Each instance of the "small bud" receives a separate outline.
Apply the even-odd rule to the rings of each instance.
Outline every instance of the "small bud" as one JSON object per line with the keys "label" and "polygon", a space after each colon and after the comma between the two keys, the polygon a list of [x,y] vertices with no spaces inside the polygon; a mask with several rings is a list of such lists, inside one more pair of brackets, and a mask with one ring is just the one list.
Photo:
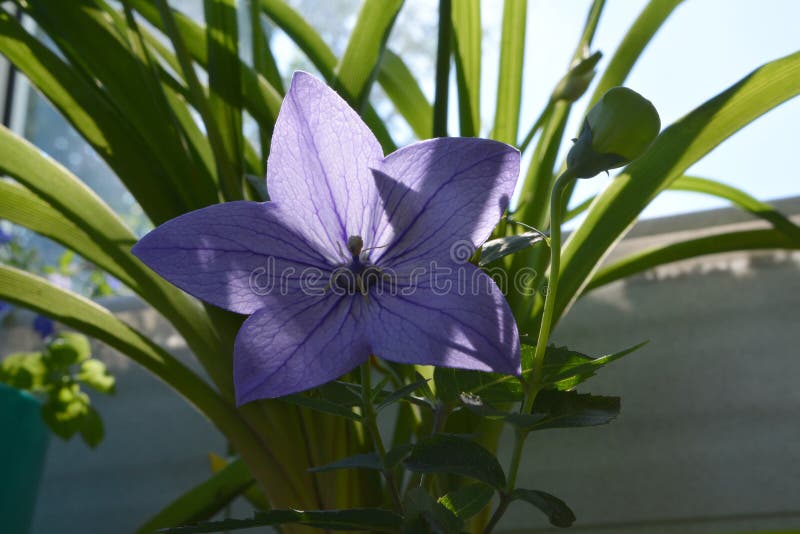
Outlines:
{"label": "small bud", "polygon": [[593,79],[596,73],[595,67],[602,57],[602,53],[598,51],[588,57],[586,57],[573,64],[569,71],[558,83],[553,93],[553,100],[562,100],[570,102],[575,102],[583,95]]}
{"label": "small bud", "polygon": [[624,166],[644,153],[659,133],[661,124],[658,113],[652,103],[634,91],[624,87],[616,87],[609,90],[592,108],[587,115],[579,137],[567,156],[567,166],[575,176],[581,178],[589,178],[603,171]]}
{"label": "small bud", "polygon": [[356,235],[352,236],[349,236],[347,242],[347,249],[354,257],[358,257],[360,255],[363,248],[363,240],[361,236]]}

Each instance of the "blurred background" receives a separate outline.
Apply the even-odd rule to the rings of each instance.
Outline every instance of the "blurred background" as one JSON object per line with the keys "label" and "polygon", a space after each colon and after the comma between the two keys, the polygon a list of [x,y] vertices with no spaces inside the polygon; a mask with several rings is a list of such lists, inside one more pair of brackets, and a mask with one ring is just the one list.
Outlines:
{"label": "blurred background", "polygon": [[[554,334],[557,342],[568,340],[572,348],[598,354],[650,340],[641,352],[592,380],[592,391],[623,396],[623,414],[609,427],[543,433],[531,441],[521,481],[557,493],[573,506],[579,519],[575,529],[585,532],[748,532],[800,528],[800,396],[795,377],[800,376],[800,258],[797,253],[767,251],[719,255],[672,264],[596,291],[580,301]],[[132,531],[150,515],[209,474],[208,452],[224,455],[227,447],[218,433],[175,394],[113,351],[97,346],[98,353],[118,378],[117,395],[95,403],[106,423],[106,440],[93,452],[78,441],[51,441],[33,532],[96,533]],[[800,49],[800,3],[794,0],[690,0],[679,6],[639,60],[626,84],[654,102],[666,126],[763,63]],[[800,213],[800,174],[796,167],[800,100],[795,99],[755,121],[687,172],[731,184],[762,200],[781,199],[775,204],[798,222]],[[151,227],[149,221],[105,164],[41,96],[0,58],[0,108],[4,122],[82,178],[141,235]],[[566,69],[590,4],[589,0],[530,0],[521,129],[528,130]],[[657,198],[619,249],[629,252],[725,228],[744,229],[761,225],[712,196],[666,191]],[[430,100],[433,95],[437,4],[432,0],[406,0],[387,46],[404,58]],[[190,361],[182,341],[159,318],[110,280],[83,268],[79,258],[70,258],[66,270],[72,285],[87,295],[104,298],[114,310]],[[359,0],[290,0],[338,55],[343,52],[360,4]],[[484,0],[483,125],[492,124],[502,11],[499,1]],[[608,0],[595,39],[595,49],[604,52],[601,69],[646,1],[641,0]],[[25,250],[32,270],[62,267],[64,250],[45,239],[0,220],[0,228]],[[0,329],[0,354],[29,349],[41,343],[25,311],[6,316]],[[315,70],[289,39],[264,18],[280,68],[288,79],[294,69]],[[547,530],[545,519],[522,507],[512,508],[504,525],[506,533]],[[401,120],[392,120],[392,107],[376,84],[371,99],[401,146],[414,138]],[[607,186],[614,176],[581,181],[572,202],[576,204]],[[179,0],[172,4],[202,22],[201,0]],[[573,114],[567,130],[577,132],[582,116]],[[232,514],[249,515],[249,506],[238,503]],[[247,56],[248,35],[241,34],[241,48]],[[248,16],[245,0],[240,15]]]}

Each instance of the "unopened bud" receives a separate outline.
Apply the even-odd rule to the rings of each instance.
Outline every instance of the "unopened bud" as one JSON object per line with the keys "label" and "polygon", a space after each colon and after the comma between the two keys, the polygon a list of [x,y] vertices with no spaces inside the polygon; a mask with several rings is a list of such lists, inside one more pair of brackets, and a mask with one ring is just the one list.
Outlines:
{"label": "unopened bud", "polygon": [[616,87],[609,90],[592,108],[587,115],[579,137],[567,156],[567,166],[575,176],[581,178],[589,178],[603,171],[624,166],[644,153],[656,138],[660,130],[660,119],[657,111],[651,102],[632,90],[624,87]]}
{"label": "unopened bud", "polygon": [[585,92],[591,83],[596,73],[595,68],[599,61],[602,57],[602,53],[598,51],[591,55],[580,60],[572,66],[567,74],[558,83],[553,93],[553,100],[562,100],[570,102],[577,101]]}

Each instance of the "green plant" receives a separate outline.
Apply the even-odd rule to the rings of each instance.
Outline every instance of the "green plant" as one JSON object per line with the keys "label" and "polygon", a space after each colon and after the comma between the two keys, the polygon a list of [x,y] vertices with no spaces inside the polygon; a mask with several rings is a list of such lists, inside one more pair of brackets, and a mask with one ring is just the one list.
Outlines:
{"label": "green plant", "polygon": [[[547,348],[548,331],[587,290],[669,261],[727,250],[800,246],[800,229],[769,206],[721,183],[684,176],[688,168],[753,120],[800,93],[800,52],[766,63],[665,129],[644,154],[630,164],[585,210],[588,214],[557,254],[558,288],[547,302],[545,277],[532,277],[508,297],[522,332],[543,332],[537,356],[531,339],[523,338],[523,376],[536,376],[532,384],[487,374],[377,363],[373,366],[384,379],[370,388],[368,374],[329,384],[309,393],[235,406],[231,354],[241,317],[197,302],[153,273],[129,252],[137,238],[112,210],[75,176],[6,128],[0,128],[0,170],[15,180],[0,182],[0,216],[60,243],[119,280],[170,321],[203,366],[210,383],[100,305],[11,265],[0,265],[0,298],[48,315],[119,350],[161,378],[194,405],[228,438],[238,456],[230,468],[213,475],[206,487],[247,488],[256,479],[272,508],[313,510],[389,504],[392,483],[435,490],[439,498],[408,490],[401,505],[409,521],[447,525],[453,515],[476,531],[487,525],[492,486],[501,492],[501,507],[520,499],[541,508],[555,525],[570,522],[561,501],[545,493],[513,487],[519,455],[505,474],[492,455],[504,422],[522,438],[533,430],[560,424],[574,426],[605,423],[617,412],[618,400],[576,394],[570,390],[618,355],[595,359],[562,349]],[[597,58],[588,53],[605,2],[594,0],[567,75],[533,126],[519,130],[527,2],[505,0],[494,124],[480,124],[481,26],[478,0],[440,1],[435,100],[430,104],[401,58],[385,46],[402,1],[365,0],[343,56],[338,59],[302,16],[281,0],[253,0],[250,5],[253,63],[241,60],[235,0],[205,0],[205,28],[168,6],[165,0],[123,0],[120,6],[101,0],[18,0],[15,4],[34,19],[55,49],[28,32],[6,8],[0,8],[0,52],[31,81],[117,174],[154,225],[207,205],[239,199],[262,200],[265,193],[250,176],[264,176],[271,135],[285,89],[261,22],[264,16],[293,40],[327,81],[358,111],[388,153],[396,148],[389,129],[369,101],[374,83],[382,85],[397,112],[419,138],[446,135],[451,60],[455,61],[460,135],[471,136],[490,130],[490,137],[532,152],[517,207],[493,234],[514,253],[497,259],[512,281],[529,269],[543,274],[552,260],[543,240],[526,235],[530,227],[546,230],[558,241],[561,206],[550,206],[568,117],[578,95],[588,88]],[[771,229],[689,241],[599,267],[602,259],[659,193],[670,188],[686,188],[725,198],[771,223]],[[590,108],[612,87],[623,85],[640,54],[680,1],[652,0],[639,15],[595,85]],[[208,518],[237,492],[205,492],[203,498],[178,499],[143,529]],[[391,443],[376,465],[362,416],[388,399],[399,402]],[[276,511],[260,517],[260,524],[295,523],[334,528],[352,526],[355,519]],[[477,434],[477,443],[465,439],[457,446],[473,455],[459,465],[448,463],[452,443],[438,433]],[[375,513],[364,519],[373,528],[396,528],[395,518]],[[258,124],[258,143],[251,144],[242,131],[245,114]],[[573,184],[559,181],[554,198],[569,202]],[[426,474],[434,471],[476,478],[479,482],[465,486],[459,478]],[[463,463],[490,467],[482,475],[464,471]],[[423,444],[411,451],[391,453],[408,442]],[[521,414],[507,407],[514,402],[523,405]],[[281,428],[281,440],[272,439],[274,428]]]}

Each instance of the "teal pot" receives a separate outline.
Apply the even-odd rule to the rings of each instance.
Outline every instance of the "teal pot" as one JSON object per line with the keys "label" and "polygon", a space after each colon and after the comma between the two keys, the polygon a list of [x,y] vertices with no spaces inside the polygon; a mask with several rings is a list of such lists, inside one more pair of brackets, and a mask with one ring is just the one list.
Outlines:
{"label": "teal pot", "polygon": [[44,464],[50,433],[41,416],[41,405],[38,399],[27,393],[0,384],[0,516],[2,523],[1,531],[18,534],[25,534],[29,532]]}

